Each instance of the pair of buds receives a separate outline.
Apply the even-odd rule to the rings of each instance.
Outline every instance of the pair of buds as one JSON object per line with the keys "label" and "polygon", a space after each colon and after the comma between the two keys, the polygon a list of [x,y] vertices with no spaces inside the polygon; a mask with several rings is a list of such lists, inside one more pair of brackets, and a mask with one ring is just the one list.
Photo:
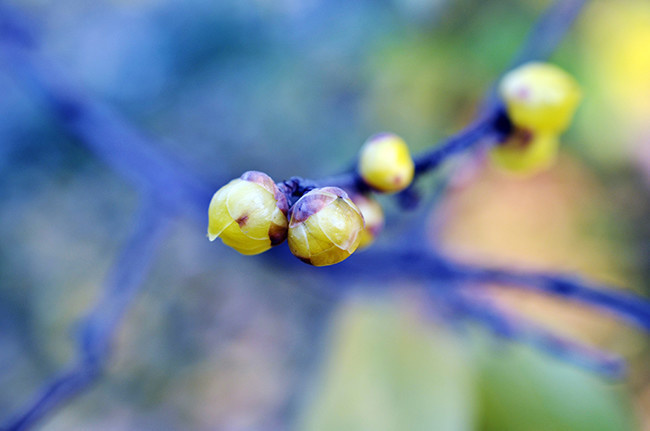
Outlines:
{"label": "pair of buds", "polygon": [[289,209],[287,198],[267,174],[250,170],[220,189],[214,195],[209,207],[208,237],[212,241],[220,237],[225,244],[246,255],[259,254],[283,242],[286,238],[293,254],[303,261],[316,266],[332,265],[347,258],[360,247],[366,247],[371,243],[382,228],[384,219],[381,207],[376,201],[361,195],[354,197],[354,202],[343,189],[335,187],[316,188],[306,193]]}

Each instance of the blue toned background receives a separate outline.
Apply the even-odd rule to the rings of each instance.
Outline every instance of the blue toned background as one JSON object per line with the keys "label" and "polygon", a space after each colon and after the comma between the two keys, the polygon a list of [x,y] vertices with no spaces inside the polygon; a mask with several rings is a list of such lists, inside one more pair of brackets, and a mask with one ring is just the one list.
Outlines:
{"label": "blue toned background", "polygon": [[[51,378],[71,364],[84,318],[100,300],[107,275],[133,229],[146,187],[99,159],[54,113],[37,81],[6,51],[19,38],[34,46],[41,74],[55,84],[67,81],[61,95],[73,92],[112,109],[143,134],[152,147],[208,182],[211,192],[248,169],[262,170],[278,181],[296,175],[317,178],[346,170],[366,137],[384,129],[400,134],[418,154],[468,123],[494,80],[499,76],[549,1],[396,0],[374,1],[312,0],[225,0],[3,1],[0,65],[0,424],[22,410]],[[376,280],[360,271],[355,280],[290,263],[286,246],[262,256],[245,257],[205,238],[205,222],[177,216],[162,238],[152,267],[115,333],[105,374],[80,396],[37,425],[44,430],[215,430],[635,430],[650,426],[650,376],[647,335],[595,311],[553,298],[489,286],[480,294],[507,310],[519,312],[555,332],[619,354],[629,361],[626,377],[610,379],[548,354],[492,337],[486,330],[455,320],[442,296],[427,297],[424,288],[449,289],[448,281]],[[423,242],[460,261],[532,269],[565,271],[648,295],[650,219],[650,5],[644,1],[591,1],[552,58],[581,82],[585,98],[553,170],[519,181],[495,171],[479,156],[422,181],[423,191],[447,175],[449,188],[430,210],[404,214],[390,197],[381,197],[389,222],[376,247],[391,253],[410,229],[424,227]],[[146,214],[153,224],[166,216],[163,209]],[[99,128],[85,131],[95,137],[112,131]],[[342,299],[334,294],[343,290],[357,292]],[[10,14],[23,33],[7,25]],[[141,165],[139,173],[157,168]],[[127,150],[115,156],[134,157]]]}

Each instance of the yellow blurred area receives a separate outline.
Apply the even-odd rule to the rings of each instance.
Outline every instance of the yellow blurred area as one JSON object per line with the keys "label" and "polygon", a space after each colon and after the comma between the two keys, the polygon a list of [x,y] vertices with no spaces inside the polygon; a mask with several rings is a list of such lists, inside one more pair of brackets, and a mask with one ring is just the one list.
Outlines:
{"label": "yellow blurred area", "polygon": [[449,68],[444,61],[445,51],[433,46],[436,41],[423,37],[415,40],[410,39],[393,42],[377,54],[375,59],[369,65],[371,70],[368,74],[370,93],[365,110],[365,115],[379,124],[385,129],[402,135],[406,138],[411,148],[417,151],[427,148],[421,146],[428,141],[432,125],[437,125],[444,114],[445,103],[448,99],[447,88],[451,83],[445,78]]}
{"label": "yellow blurred area", "polygon": [[582,143],[597,160],[610,163],[629,160],[630,156],[638,152],[640,146],[648,147],[648,142],[640,138],[650,131],[650,43],[650,2],[643,0],[629,0],[607,1],[602,0],[590,3],[578,23],[577,32],[581,49],[582,69],[581,77],[586,98],[583,102],[582,113],[577,125],[578,132],[585,138]]}
{"label": "yellow blurred area", "polygon": [[547,169],[555,163],[559,144],[557,136],[552,133],[535,133],[532,137],[526,136],[530,133],[525,131],[522,133],[515,133],[505,142],[495,146],[491,149],[490,154],[491,161],[500,169],[515,176],[530,176]]}
{"label": "yellow blurred area", "polygon": [[583,19],[582,29],[586,43],[593,47],[586,51],[587,60],[595,66],[588,72],[594,74],[602,85],[602,91],[614,105],[633,121],[638,121],[647,127],[647,117],[650,112],[650,2],[643,0],[621,0],[617,1],[598,1],[588,8]]}
{"label": "yellow blurred area", "polygon": [[453,190],[445,200],[434,221],[438,226],[443,247],[451,254],[458,257],[493,264],[542,268],[552,268],[556,270],[589,274],[595,279],[615,283],[628,281],[617,269],[615,263],[617,251],[599,229],[611,212],[604,201],[603,190],[590,172],[578,162],[565,155],[561,155],[556,166],[535,176],[515,179],[490,167],[477,174],[471,182]]}
{"label": "yellow blurred area", "polygon": [[438,430],[460,431],[474,429],[474,396],[468,358],[463,352],[457,339],[432,325],[424,319],[415,300],[404,297],[395,299],[358,299],[350,302],[337,311],[331,332],[330,343],[322,372],[298,428],[302,431],[355,431]]}

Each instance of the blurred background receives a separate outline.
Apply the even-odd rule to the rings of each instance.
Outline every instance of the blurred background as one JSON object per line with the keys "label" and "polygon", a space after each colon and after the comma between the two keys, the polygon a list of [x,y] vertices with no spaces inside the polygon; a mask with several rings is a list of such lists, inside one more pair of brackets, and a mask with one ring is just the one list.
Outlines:
{"label": "blurred background", "polygon": [[[620,354],[629,360],[628,376],[620,380],[606,379],[536,351],[497,340],[478,327],[460,334],[424,305],[418,284],[403,280],[376,294],[361,278],[352,287],[365,292],[340,303],[328,295],[329,283],[312,269],[294,273],[271,256],[245,257],[205,238],[205,226],[177,218],[142,289],[119,328],[107,373],[90,390],[38,427],[44,430],[450,430],[538,431],[545,430],[650,430],[650,356],[647,336],[592,311],[548,298],[490,288],[494,299],[558,332]],[[403,136],[416,155],[468,123],[491,83],[500,75],[548,1],[516,0],[326,0],[16,0],[5,2],[23,11],[38,32],[40,55],[58,64],[68,78],[91,97],[104,101],[155,140],[159,148],[217,187],[247,170],[262,170],[278,181],[296,175],[317,178],[345,170],[367,136],[386,129]],[[390,198],[382,198],[389,222],[376,247],[390,248],[411,223],[425,223],[431,245],[462,261],[571,272],[648,295],[650,286],[650,4],[647,0],[595,0],[590,2],[552,59],[582,83],[584,99],[555,168],[531,178],[514,180],[478,159],[455,170],[447,192],[428,215],[404,216]],[[78,322],[98,300],[106,273],[128,236],[139,199],[135,188],[76,141],[0,62],[0,422],[20,410],[45,382],[72,361]]]}

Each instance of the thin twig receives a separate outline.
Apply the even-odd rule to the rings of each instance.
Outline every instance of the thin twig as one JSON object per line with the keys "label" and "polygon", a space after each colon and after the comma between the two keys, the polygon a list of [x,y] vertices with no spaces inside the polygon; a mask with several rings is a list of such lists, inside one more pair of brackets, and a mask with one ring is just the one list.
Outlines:
{"label": "thin twig", "polygon": [[541,18],[539,18],[528,35],[524,43],[512,61],[508,69],[514,68],[531,61],[540,61],[548,59],[555,51],[557,47],[563,40],[565,36],[579,15],[586,4],[588,0],[559,0],[552,4]]}
{"label": "thin twig", "polygon": [[509,129],[509,123],[506,116],[500,106],[495,105],[487,114],[480,118],[457,134],[445,140],[428,152],[423,154],[415,159],[415,169],[416,175],[424,173],[436,168],[443,162],[453,156],[463,152],[485,139],[497,134],[501,134]]}

